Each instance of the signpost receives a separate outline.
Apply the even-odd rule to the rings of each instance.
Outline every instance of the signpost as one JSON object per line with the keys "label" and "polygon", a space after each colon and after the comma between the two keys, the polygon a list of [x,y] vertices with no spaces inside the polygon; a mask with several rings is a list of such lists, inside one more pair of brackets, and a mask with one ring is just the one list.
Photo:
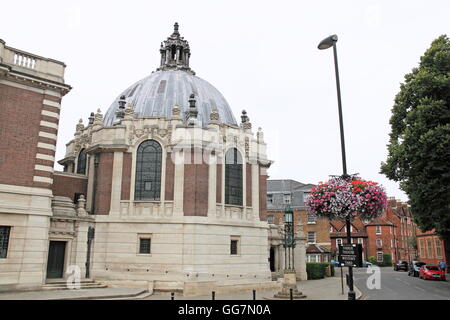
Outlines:
{"label": "signpost", "polygon": [[363,266],[362,259],[362,244],[342,244],[344,245],[339,245],[339,247],[338,260],[341,266],[354,267],[361,267]]}

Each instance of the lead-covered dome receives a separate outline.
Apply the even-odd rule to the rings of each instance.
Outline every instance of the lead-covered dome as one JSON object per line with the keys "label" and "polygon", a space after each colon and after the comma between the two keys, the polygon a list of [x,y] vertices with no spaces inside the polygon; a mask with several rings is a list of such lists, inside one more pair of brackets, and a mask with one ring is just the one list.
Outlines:
{"label": "lead-covered dome", "polygon": [[132,104],[134,109],[134,113],[139,116],[160,117],[172,117],[172,107],[178,105],[182,113],[186,112],[189,108],[189,96],[194,93],[196,101],[196,106],[198,110],[198,118],[205,127],[208,124],[211,111],[216,107],[219,114],[219,122],[235,125],[237,124],[230,107],[224,97],[216,88],[206,81],[194,75],[183,70],[161,70],[152,73],[151,75],[135,83],[120,94],[110,106],[104,118],[104,124],[110,126],[114,123],[116,112],[119,107],[118,101],[123,94],[127,102]]}
{"label": "lead-covered dome", "polygon": [[[119,119],[122,113],[119,106],[119,101],[123,95],[127,103],[132,103],[135,115],[143,117],[171,117],[173,106],[178,105],[183,117],[189,109],[189,100],[192,93],[195,97],[197,113],[197,119],[201,121],[204,127],[208,124],[212,110],[216,108],[219,115],[219,122],[228,124],[237,125],[230,107],[224,97],[216,88],[206,81],[196,76],[189,66],[190,51],[189,44],[178,32],[178,24],[175,23],[173,33],[160,46],[161,60],[160,67],[149,76],[137,82],[118,95],[107,111],[104,118],[104,125],[110,126],[114,124],[119,114]],[[124,106],[122,102],[122,110]]]}

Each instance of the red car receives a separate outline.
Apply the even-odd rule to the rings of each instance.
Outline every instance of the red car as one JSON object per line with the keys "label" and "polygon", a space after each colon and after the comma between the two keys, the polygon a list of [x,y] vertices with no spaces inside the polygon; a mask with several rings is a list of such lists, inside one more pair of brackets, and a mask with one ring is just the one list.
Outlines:
{"label": "red car", "polygon": [[419,278],[426,280],[427,279],[434,279],[446,281],[444,270],[440,270],[438,266],[430,265],[423,265],[419,270]]}

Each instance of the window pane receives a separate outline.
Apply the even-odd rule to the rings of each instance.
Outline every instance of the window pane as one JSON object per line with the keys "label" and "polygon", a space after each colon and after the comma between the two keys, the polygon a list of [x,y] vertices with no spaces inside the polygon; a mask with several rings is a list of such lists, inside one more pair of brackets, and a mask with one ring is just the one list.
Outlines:
{"label": "window pane", "polygon": [[150,252],[151,243],[151,239],[149,238],[146,239],[142,238],[141,240],[140,238],[140,242],[139,253],[142,254],[150,254],[151,250]]}
{"label": "window pane", "polygon": [[238,253],[238,240],[231,240],[230,247],[230,251],[231,255],[237,255]]}
{"label": "window pane", "polygon": [[160,200],[161,177],[162,155],[162,149],[159,143],[153,140],[146,140],[138,148],[136,162],[135,196],[135,200]]}
{"label": "window pane", "polygon": [[79,154],[78,156],[77,167],[77,173],[80,174],[85,174],[86,172],[86,154],[85,149],[82,149]]}
{"label": "window pane", "polygon": [[242,159],[240,154],[236,148],[228,150],[226,154],[225,161],[225,203],[233,205],[242,205],[243,182],[242,179]]}
{"label": "window pane", "polygon": [[9,243],[9,236],[11,227],[7,226],[0,226],[0,258],[6,258],[7,256],[8,247]]}

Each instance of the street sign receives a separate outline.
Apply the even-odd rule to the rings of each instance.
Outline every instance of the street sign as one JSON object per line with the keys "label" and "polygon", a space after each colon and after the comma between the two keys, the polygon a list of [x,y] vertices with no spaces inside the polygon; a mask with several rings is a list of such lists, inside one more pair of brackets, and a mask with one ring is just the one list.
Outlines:
{"label": "street sign", "polygon": [[339,245],[339,249],[338,260],[341,266],[362,267],[362,244],[342,244],[344,245]]}

